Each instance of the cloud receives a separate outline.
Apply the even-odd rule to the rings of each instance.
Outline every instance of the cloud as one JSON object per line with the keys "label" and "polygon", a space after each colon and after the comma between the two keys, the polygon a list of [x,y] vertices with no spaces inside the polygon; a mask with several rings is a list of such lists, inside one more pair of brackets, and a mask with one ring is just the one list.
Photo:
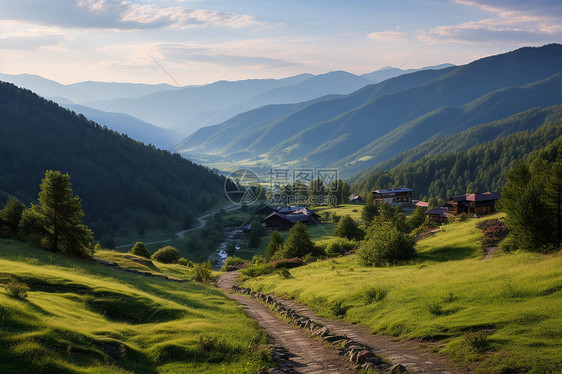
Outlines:
{"label": "cloud", "polygon": [[513,16],[530,15],[562,18],[562,2],[558,0],[536,0],[532,1],[526,0],[454,0],[454,2],[461,4],[478,7],[484,10],[499,14],[501,16],[507,18]]}
{"label": "cloud", "polygon": [[0,40],[0,50],[34,50],[45,47],[49,47],[58,45],[67,39],[63,34],[49,34],[29,32],[16,32],[3,34]]}
{"label": "cloud", "polygon": [[289,67],[301,65],[300,63],[290,61],[266,56],[259,56],[235,54],[227,53],[209,48],[179,44],[167,44],[158,44],[157,49],[161,56],[169,61],[177,63],[185,63],[194,61],[234,67],[265,67],[272,68]]}
{"label": "cloud", "polygon": [[392,31],[381,31],[379,32],[374,32],[369,34],[368,36],[370,39],[384,41],[398,42],[402,42],[407,41],[407,39],[406,34],[402,32]]}
{"label": "cloud", "polygon": [[20,0],[16,2],[8,0],[0,0],[0,19],[11,20],[23,20],[41,24],[72,28],[95,29],[116,29],[125,30],[166,28],[177,29],[183,29],[200,26],[212,25],[236,28],[258,25],[264,25],[264,23],[255,20],[252,16],[211,10],[193,9],[178,6],[172,7],[160,7],[151,3],[138,4],[130,1],[114,0],[59,0],[55,1],[35,0]]}
{"label": "cloud", "polygon": [[539,0],[531,2],[527,0],[453,0],[458,4],[473,6],[492,13],[492,18],[462,23],[457,25],[448,25],[438,26],[426,31],[420,31],[417,36],[417,40],[429,44],[448,42],[467,43],[537,43],[558,42],[562,36],[562,2]]}

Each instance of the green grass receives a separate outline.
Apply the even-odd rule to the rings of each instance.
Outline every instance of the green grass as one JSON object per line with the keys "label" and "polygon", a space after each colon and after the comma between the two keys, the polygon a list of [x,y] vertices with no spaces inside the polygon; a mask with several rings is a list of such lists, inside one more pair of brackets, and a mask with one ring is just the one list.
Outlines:
{"label": "green grass", "polygon": [[343,204],[337,207],[329,206],[320,206],[312,208],[313,211],[320,215],[323,219],[326,212],[330,213],[330,222],[334,213],[341,217],[348,215],[352,218],[357,222],[361,222],[361,212],[363,208],[364,204]]}
{"label": "green grass", "polygon": [[[450,355],[461,364],[477,372],[498,373],[521,368],[525,371],[539,373],[560,372],[562,359],[562,254],[544,255],[521,252],[510,254],[498,254],[489,259],[482,261],[481,234],[474,226],[475,220],[446,225],[443,231],[418,243],[419,256],[409,263],[394,267],[370,268],[359,266],[356,255],[318,262],[299,268],[291,269],[292,279],[281,279],[277,274],[248,280],[245,285],[262,292],[270,292],[295,299],[316,309],[320,314],[336,318],[330,308],[338,302],[347,309],[344,318],[350,321],[363,324],[376,333],[392,334],[407,339],[435,340],[443,344],[442,352]],[[466,331],[481,331],[487,338],[482,346],[470,342]]]}
{"label": "green grass", "polygon": [[0,286],[0,372],[113,373],[153,373],[162,372],[209,373],[226,372],[255,372],[257,367],[269,367],[267,355],[258,348],[268,340],[256,324],[246,317],[241,307],[213,287],[193,282],[181,283],[160,280],[136,275],[85,261],[68,259],[59,255],[32,248],[21,242],[0,239],[0,283],[15,282],[28,284],[29,288],[27,300],[20,300],[9,296],[4,288]]}

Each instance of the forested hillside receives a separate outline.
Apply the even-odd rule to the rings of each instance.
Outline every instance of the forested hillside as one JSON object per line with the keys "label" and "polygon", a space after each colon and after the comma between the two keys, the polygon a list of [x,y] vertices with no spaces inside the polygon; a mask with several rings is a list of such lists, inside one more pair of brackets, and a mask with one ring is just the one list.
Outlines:
{"label": "forested hillside", "polygon": [[12,195],[28,204],[36,201],[39,183],[48,169],[58,170],[71,176],[74,191],[82,200],[86,224],[91,227],[98,238],[116,233],[126,225],[136,228],[165,227],[169,223],[187,221],[195,215],[208,209],[223,197],[223,179],[206,168],[192,163],[180,156],[145,145],[101,126],[38,96],[30,91],[2,82],[0,88],[0,205]]}
{"label": "forested hillside", "polygon": [[[410,163],[405,162],[388,170],[382,170],[372,173],[364,172],[361,176],[356,178],[352,186],[352,190],[363,193],[374,188],[387,188],[401,186],[407,186],[413,188],[420,199],[431,197],[447,198],[451,196],[471,192],[500,191],[506,181],[505,177],[508,171],[516,162],[554,142],[562,142],[562,117],[560,113],[561,105],[552,110],[558,113],[558,119],[534,129],[518,131],[503,137],[498,135],[510,125],[519,126],[527,119],[532,123],[542,116],[546,111],[530,111],[499,122],[466,131],[458,136],[461,143],[453,144],[454,135],[425,145],[435,150],[432,154]],[[442,155],[439,143],[445,144],[448,139],[452,144],[448,149],[461,148],[468,143],[461,140],[470,139],[473,134],[478,142],[478,134],[494,134],[498,138],[460,151],[450,150]],[[407,160],[408,156],[403,156],[401,160]]]}

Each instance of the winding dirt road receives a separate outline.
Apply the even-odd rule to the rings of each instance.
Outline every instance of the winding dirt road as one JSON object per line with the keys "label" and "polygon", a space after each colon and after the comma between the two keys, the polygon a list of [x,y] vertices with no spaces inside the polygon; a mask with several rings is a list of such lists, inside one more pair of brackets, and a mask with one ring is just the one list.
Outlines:
{"label": "winding dirt road", "polygon": [[[313,338],[306,332],[281,320],[264,305],[255,299],[242,295],[234,294],[230,291],[238,276],[238,272],[229,272],[221,276],[217,282],[218,287],[222,290],[231,298],[243,305],[248,315],[256,320],[277,345],[280,345],[289,351],[290,357],[288,364],[298,373],[351,373],[355,372],[351,366],[329,346]],[[295,310],[300,314],[327,326],[332,333],[346,336],[372,348],[374,353],[388,359],[394,363],[404,365],[410,373],[423,373],[458,374],[467,372],[457,367],[450,359],[431,352],[429,347],[414,341],[406,341],[394,339],[389,336],[371,334],[367,328],[359,325],[351,325],[343,321],[332,320],[320,317],[308,308],[289,300],[274,297],[285,306]]]}

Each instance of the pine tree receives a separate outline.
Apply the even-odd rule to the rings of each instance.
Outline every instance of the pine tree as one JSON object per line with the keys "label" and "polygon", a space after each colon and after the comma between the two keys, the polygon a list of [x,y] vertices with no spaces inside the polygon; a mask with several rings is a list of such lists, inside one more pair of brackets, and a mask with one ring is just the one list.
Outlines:
{"label": "pine tree", "polygon": [[288,237],[284,245],[283,250],[278,252],[277,254],[281,255],[285,258],[303,257],[307,254],[314,252],[314,244],[311,240],[305,224],[297,222],[291,229]]}
{"label": "pine tree", "polygon": [[265,253],[265,257],[269,259],[271,259],[277,251],[283,248],[284,239],[283,238],[277,230],[274,230],[270,235],[270,240],[268,245],[266,248]]}
{"label": "pine tree", "polygon": [[0,237],[12,238],[16,238],[18,234],[18,226],[20,222],[25,207],[17,198],[13,197],[6,202],[4,208],[0,212]]}
{"label": "pine tree", "polygon": [[347,216],[342,217],[339,222],[337,226],[334,230],[333,235],[351,240],[360,240],[362,235],[358,226],[352,218],[348,214]]}
{"label": "pine tree", "polygon": [[365,226],[368,226],[373,221],[374,217],[378,215],[378,206],[374,204],[373,198],[372,194],[368,194],[367,197],[366,203],[363,208],[361,214],[361,218]]}
{"label": "pine tree", "polygon": [[39,204],[23,211],[20,228],[24,236],[51,251],[58,252],[80,257],[89,257],[93,252],[93,235],[90,229],[81,223],[84,216],[79,198],[73,195],[69,175],[57,171],[47,170],[40,186],[40,190],[38,199]]}

